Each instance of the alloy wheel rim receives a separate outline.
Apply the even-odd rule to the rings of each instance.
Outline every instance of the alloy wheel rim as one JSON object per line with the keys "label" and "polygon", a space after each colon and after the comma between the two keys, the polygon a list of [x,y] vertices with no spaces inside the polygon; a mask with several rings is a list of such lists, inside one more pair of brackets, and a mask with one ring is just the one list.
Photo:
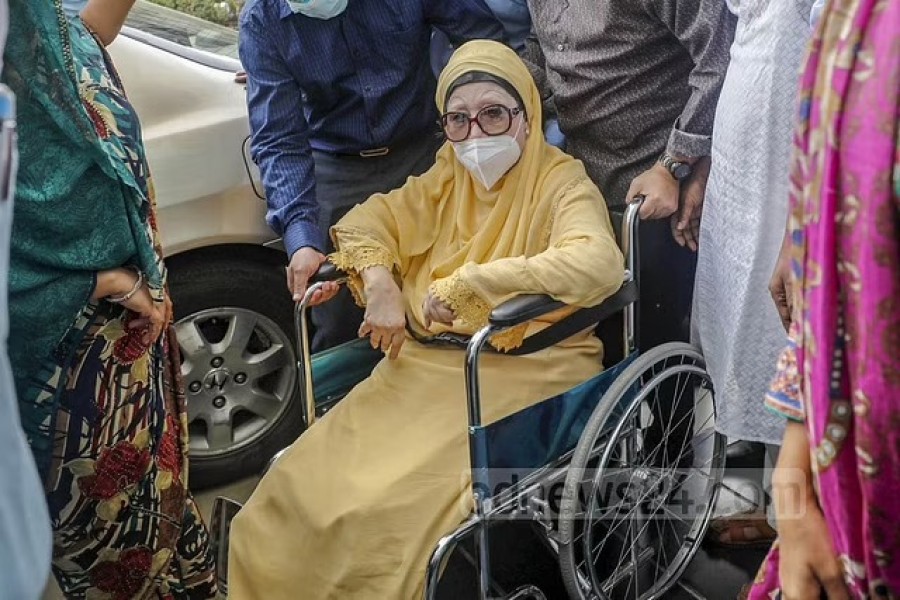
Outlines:
{"label": "alloy wheel rim", "polygon": [[187,400],[191,456],[198,458],[218,457],[249,446],[266,436],[284,415],[296,391],[296,359],[290,339],[271,319],[254,311],[233,307],[222,307],[196,312],[178,321],[175,326],[182,357],[182,372]]}

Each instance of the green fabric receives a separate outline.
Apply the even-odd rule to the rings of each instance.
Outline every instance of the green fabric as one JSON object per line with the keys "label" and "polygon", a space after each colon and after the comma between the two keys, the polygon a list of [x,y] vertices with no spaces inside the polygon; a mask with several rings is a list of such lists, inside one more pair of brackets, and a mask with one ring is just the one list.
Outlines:
{"label": "green fabric", "polygon": [[[145,170],[136,118],[131,128],[137,130],[137,158],[129,163],[118,139],[102,139],[79,94],[77,82],[95,77],[89,70],[102,64],[103,53],[78,22],[72,22],[74,61],[66,59],[64,40],[69,40],[70,31],[57,0],[10,0],[10,28],[2,80],[17,94],[20,163],[16,193],[10,269],[10,355],[25,426],[34,444],[35,428],[28,425],[44,422],[43,435],[47,434],[48,414],[28,415],[49,371],[63,363],[70,349],[61,341],[77,342],[78,336],[69,330],[89,300],[93,290],[96,272],[132,263],[140,266],[154,287],[162,288],[162,268],[158,266],[149,233],[147,183],[132,172]],[[109,83],[108,73],[101,68],[96,77],[99,83],[94,102],[105,102],[103,86]],[[118,104],[104,110],[116,120],[126,117]]]}

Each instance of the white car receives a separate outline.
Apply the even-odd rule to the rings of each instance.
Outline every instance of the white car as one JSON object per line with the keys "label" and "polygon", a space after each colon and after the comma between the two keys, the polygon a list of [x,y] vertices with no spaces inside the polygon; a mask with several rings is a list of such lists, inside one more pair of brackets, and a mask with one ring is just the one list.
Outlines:
{"label": "white car", "polygon": [[241,67],[237,57],[237,31],[141,0],[137,2],[120,37],[109,48],[141,121],[159,207],[159,222],[168,265],[170,290],[175,306],[177,332],[184,359],[183,368],[188,401],[192,487],[206,487],[258,472],[270,455],[290,444],[300,432],[301,410],[296,391],[295,355],[291,335],[293,306],[285,286],[285,252],[265,222],[265,207],[247,151],[248,126],[245,87],[234,79]]}

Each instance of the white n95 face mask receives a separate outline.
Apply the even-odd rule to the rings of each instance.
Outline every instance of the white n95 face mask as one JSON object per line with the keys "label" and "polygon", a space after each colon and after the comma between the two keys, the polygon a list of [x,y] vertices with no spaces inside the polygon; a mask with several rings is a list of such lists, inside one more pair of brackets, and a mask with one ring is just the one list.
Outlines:
{"label": "white n95 face mask", "polygon": [[348,4],[348,0],[286,0],[291,9],[295,13],[299,13],[314,18],[326,20],[337,16],[344,12]]}
{"label": "white n95 face mask", "polygon": [[460,142],[454,142],[453,146],[457,159],[469,172],[476,179],[488,190],[492,189],[495,184],[511,169],[521,157],[521,150],[515,138],[509,135],[470,139]]}

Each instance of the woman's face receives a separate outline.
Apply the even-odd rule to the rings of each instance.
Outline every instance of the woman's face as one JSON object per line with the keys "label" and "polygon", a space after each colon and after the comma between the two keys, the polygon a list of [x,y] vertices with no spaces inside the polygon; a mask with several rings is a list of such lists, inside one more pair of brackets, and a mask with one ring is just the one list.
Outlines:
{"label": "woman's face", "polygon": [[[525,118],[525,113],[512,96],[499,85],[493,82],[474,82],[460,86],[453,91],[445,108],[446,113],[462,113],[473,119],[481,111],[489,107],[503,107],[507,109],[520,109],[518,113],[511,118],[509,129],[504,133],[513,137],[522,150],[529,133],[529,128]],[[499,123],[498,119],[506,119],[509,114],[501,109],[496,111],[489,110],[482,113],[482,123]],[[482,130],[477,122],[472,122],[469,136],[465,139],[474,139],[490,136]],[[485,128],[490,129],[487,124]]]}

